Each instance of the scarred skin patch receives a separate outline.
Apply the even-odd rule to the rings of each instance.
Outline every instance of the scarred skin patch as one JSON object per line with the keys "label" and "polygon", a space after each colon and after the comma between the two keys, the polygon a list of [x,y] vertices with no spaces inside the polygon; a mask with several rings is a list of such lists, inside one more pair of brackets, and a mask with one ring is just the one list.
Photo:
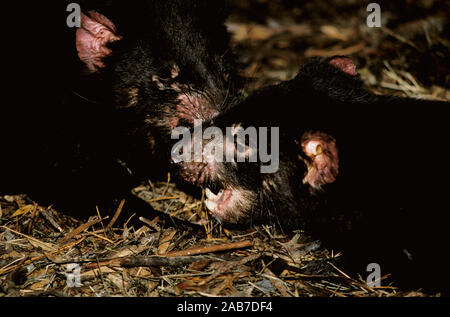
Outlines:
{"label": "scarred skin patch", "polygon": [[219,111],[213,107],[209,101],[202,97],[201,97],[194,93],[181,93],[177,98],[179,102],[176,107],[175,115],[169,119],[170,127],[173,129],[177,127],[183,121],[193,125],[194,120],[198,119],[204,121],[210,120],[219,114]]}

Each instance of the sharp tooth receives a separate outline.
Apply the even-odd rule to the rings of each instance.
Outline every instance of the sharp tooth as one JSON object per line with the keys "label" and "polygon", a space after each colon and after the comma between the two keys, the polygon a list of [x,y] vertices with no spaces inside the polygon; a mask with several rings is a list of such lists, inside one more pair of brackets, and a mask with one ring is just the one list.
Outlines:
{"label": "sharp tooth", "polygon": [[208,188],[207,187],[205,191],[207,198],[215,200],[213,199],[217,199],[217,195],[216,195]]}
{"label": "sharp tooth", "polygon": [[211,211],[215,211],[215,210],[217,207],[217,203],[208,199],[205,202],[206,207]]}

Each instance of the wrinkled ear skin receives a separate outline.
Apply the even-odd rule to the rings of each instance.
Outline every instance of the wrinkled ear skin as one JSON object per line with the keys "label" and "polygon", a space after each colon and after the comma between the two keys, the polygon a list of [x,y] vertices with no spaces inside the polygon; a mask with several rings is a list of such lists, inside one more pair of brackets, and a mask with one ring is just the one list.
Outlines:
{"label": "wrinkled ear skin", "polygon": [[358,74],[356,71],[356,66],[350,58],[341,56],[335,56],[337,57],[332,57],[328,60],[329,64],[339,69],[345,73],[352,76],[357,76]]}
{"label": "wrinkled ear skin", "polygon": [[320,190],[322,186],[332,183],[335,181],[338,174],[339,164],[338,150],[335,139],[325,133],[318,131],[308,131],[303,134],[301,138],[301,144],[302,150],[306,157],[304,161],[307,167],[307,172],[303,179],[303,184],[309,184],[313,189]]}
{"label": "wrinkled ear skin", "polygon": [[103,59],[111,54],[113,52],[108,48],[108,44],[123,39],[117,32],[116,27],[113,22],[103,15],[95,11],[89,11],[89,12],[81,14],[81,25],[76,34],[76,46],[80,60],[84,62],[90,71],[94,72],[101,68],[105,67]]}

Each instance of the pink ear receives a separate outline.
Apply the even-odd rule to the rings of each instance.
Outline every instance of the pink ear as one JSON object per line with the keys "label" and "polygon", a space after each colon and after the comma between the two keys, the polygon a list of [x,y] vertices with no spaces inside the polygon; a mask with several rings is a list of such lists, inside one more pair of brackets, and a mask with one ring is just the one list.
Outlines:
{"label": "pink ear", "polygon": [[336,142],[332,137],[319,131],[310,131],[303,134],[301,140],[302,149],[304,153],[310,159],[305,161],[308,169],[307,173],[303,179],[303,183],[309,183],[313,189],[317,189],[326,184],[332,183],[335,181],[338,174],[339,164],[339,157]]}
{"label": "pink ear", "polygon": [[121,39],[122,37],[116,34],[116,26],[107,18],[98,12],[90,11],[87,14],[81,13],[81,26],[76,33],[76,45],[79,57],[87,66],[91,71],[95,71],[99,68],[103,68],[105,66],[102,60],[105,57],[111,54],[111,50],[107,46],[107,44]]}
{"label": "pink ear", "polygon": [[338,68],[342,71],[350,75],[355,76],[357,75],[356,68],[355,64],[353,62],[350,58],[344,57],[335,57],[330,60],[329,63],[334,66]]}

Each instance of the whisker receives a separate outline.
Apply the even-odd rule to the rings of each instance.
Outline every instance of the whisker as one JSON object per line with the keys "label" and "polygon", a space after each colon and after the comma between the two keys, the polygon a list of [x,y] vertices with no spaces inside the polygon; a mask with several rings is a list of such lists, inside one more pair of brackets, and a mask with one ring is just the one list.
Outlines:
{"label": "whisker", "polygon": [[73,90],[71,90],[71,92],[80,98],[88,102],[96,104],[99,104],[99,102],[92,100],[89,99],[79,94]]}
{"label": "whisker", "polygon": [[[195,117],[195,113],[193,109],[192,111],[192,108],[187,107],[183,108],[188,111],[189,114],[193,117]],[[188,93],[183,91],[183,93],[191,104],[193,104],[192,99],[191,99],[189,94]]]}
{"label": "whisker", "polygon": [[222,108],[225,104],[228,98],[231,88],[231,81],[228,81],[228,86],[226,94],[224,99],[221,105],[220,104],[220,109],[222,109]]}

